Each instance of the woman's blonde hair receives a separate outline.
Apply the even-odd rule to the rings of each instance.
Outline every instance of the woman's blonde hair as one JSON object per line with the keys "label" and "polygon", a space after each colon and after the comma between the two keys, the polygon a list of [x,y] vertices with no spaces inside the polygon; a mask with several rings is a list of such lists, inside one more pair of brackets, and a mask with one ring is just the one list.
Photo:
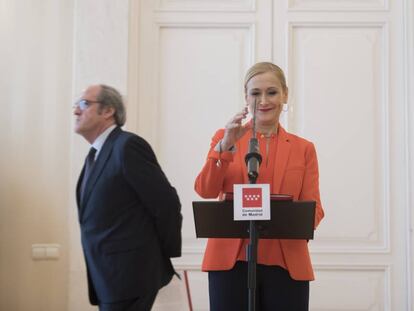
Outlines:
{"label": "woman's blonde hair", "polygon": [[278,66],[272,63],[268,62],[260,62],[255,64],[247,71],[244,82],[245,94],[247,91],[247,84],[251,78],[252,78],[257,75],[264,73],[269,72],[273,73],[278,79],[280,82],[284,91],[286,92],[287,90],[287,86],[285,76],[283,70]]}

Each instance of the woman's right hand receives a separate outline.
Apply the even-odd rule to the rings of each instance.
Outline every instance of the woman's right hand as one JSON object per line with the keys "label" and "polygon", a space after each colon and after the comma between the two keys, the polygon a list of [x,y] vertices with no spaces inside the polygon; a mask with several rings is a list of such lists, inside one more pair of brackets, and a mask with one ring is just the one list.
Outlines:
{"label": "woman's right hand", "polygon": [[248,113],[247,105],[242,111],[238,113],[226,124],[224,136],[221,142],[221,147],[223,151],[229,150],[251,127],[250,122],[242,126],[242,120],[245,119]]}

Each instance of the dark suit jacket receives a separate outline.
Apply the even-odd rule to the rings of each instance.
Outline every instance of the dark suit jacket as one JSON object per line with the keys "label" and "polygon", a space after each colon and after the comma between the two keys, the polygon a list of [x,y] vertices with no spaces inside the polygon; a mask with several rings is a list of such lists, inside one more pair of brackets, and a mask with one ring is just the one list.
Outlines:
{"label": "dark suit jacket", "polygon": [[78,181],[77,198],[82,243],[88,274],[89,297],[92,304],[113,302],[143,296],[149,293],[153,293],[170,281],[174,273],[170,258],[181,256],[181,231],[182,217],[180,212],[181,206],[176,192],[163,173],[149,144],[142,138],[117,127],[110,134],[104,144],[93,167],[86,185],[84,197],[80,198],[80,187],[84,172],[84,168]]}

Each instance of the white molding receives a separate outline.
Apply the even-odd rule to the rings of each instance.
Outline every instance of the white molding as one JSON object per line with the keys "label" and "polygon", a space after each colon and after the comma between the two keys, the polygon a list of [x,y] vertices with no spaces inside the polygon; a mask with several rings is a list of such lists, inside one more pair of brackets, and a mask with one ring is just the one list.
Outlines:
{"label": "white molding", "polygon": [[413,267],[414,261],[414,232],[413,228],[414,224],[414,192],[411,190],[414,189],[414,111],[413,105],[414,101],[414,55],[414,5],[412,0],[402,0],[403,27],[404,31],[403,46],[404,59],[403,61],[406,65],[404,68],[404,79],[405,83],[404,88],[405,131],[405,145],[407,146],[405,154],[407,168],[405,177],[406,189],[405,188],[407,206],[406,213],[407,241],[406,245],[407,251],[407,258],[405,267],[407,274],[407,305],[409,310],[412,310],[414,306],[414,271]]}
{"label": "white molding", "polygon": [[[205,246],[201,245],[198,246],[193,243],[186,243],[183,240],[182,253],[182,257],[173,259],[174,267],[178,269],[189,270],[201,271],[201,265],[204,254]],[[191,246],[187,246],[186,244],[192,244]]]}
{"label": "white molding", "polygon": [[341,27],[346,28],[375,28],[373,27],[382,28],[387,27],[388,22],[383,20],[381,21],[362,21],[358,20],[358,21],[319,21],[288,21],[288,28],[289,30],[296,27],[313,28],[337,28]]}
{"label": "white molding", "polygon": [[[347,1],[331,1],[323,0],[303,1],[287,0],[288,12],[313,12],[311,13],[320,12],[381,12],[385,12],[389,11],[389,0],[381,0],[377,1],[377,5],[374,4],[370,5],[369,2],[375,2],[373,1],[354,1],[354,3],[361,3],[365,2],[369,5],[358,4],[360,5],[347,5]],[[308,2],[305,4],[301,4],[296,2]]]}
{"label": "white molding", "polygon": [[318,247],[316,246],[312,247],[311,254],[364,254],[368,255],[371,254],[390,254],[391,250],[389,246],[382,246],[384,247],[378,246],[373,247],[371,246],[364,246],[366,245],[359,247],[334,247],[324,246]]}
{"label": "white molding", "polygon": [[[129,3],[129,7],[128,42],[129,42],[128,49],[128,63],[127,92],[126,105],[128,116],[126,124],[126,128],[134,132],[137,132],[138,104],[137,106],[139,95],[139,67],[140,47],[139,43],[140,35],[139,37],[140,9],[140,0],[131,0]],[[131,104],[135,102],[135,105]]]}
{"label": "white molding", "polygon": [[221,22],[175,22],[157,21],[158,28],[158,32],[164,28],[178,28],[187,29],[185,28],[194,29],[200,28],[211,29],[246,29],[252,32],[252,35],[254,35],[254,31],[256,28],[255,22],[238,22],[234,23],[234,22],[225,23],[220,21]]}
{"label": "white molding", "polygon": [[192,1],[173,0],[157,0],[155,11],[158,12],[206,12],[204,13],[213,12],[254,12],[256,9],[256,0],[247,0],[239,1],[241,5],[235,5],[227,1],[223,0],[217,1],[213,1],[205,0],[204,5],[196,4],[201,2],[199,1],[193,1],[193,4],[188,4]]}
{"label": "white molding", "polygon": [[314,263],[313,266],[314,270],[321,271],[382,271],[390,275],[390,272],[391,266],[386,264],[372,264],[358,263],[352,262],[354,263],[349,263],[345,264],[341,263]]}

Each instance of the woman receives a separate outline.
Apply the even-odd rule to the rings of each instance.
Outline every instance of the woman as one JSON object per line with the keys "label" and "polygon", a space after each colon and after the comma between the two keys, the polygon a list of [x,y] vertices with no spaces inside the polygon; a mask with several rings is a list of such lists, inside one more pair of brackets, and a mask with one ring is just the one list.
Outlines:
{"label": "woman", "polygon": [[[206,162],[195,183],[195,190],[203,198],[222,198],[225,193],[233,191],[233,184],[249,183],[244,157],[248,149],[248,143],[252,133],[252,121],[242,124],[247,117],[248,108],[253,115],[256,101],[256,130],[262,158],[257,184],[270,184],[271,194],[291,194],[294,200],[316,200],[315,229],[324,215],[320,200],[318,166],[315,148],[311,142],[285,131],[279,124],[279,119],[283,106],[288,101],[288,89],[283,71],[273,63],[263,62],[256,64],[248,70],[245,79],[245,97],[247,106],[233,117],[223,129],[218,130],[212,139],[211,146]],[[308,310],[309,294],[309,283],[314,277],[306,240],[297,240],[259,239],[258,244],[257,269],[256,310],[278,310],[297,311]],[[202,269],[209,272],[210,311],[247,310],[248,304],[246,246],[249,240],[237,239],[209,239],[203,260]]]}

